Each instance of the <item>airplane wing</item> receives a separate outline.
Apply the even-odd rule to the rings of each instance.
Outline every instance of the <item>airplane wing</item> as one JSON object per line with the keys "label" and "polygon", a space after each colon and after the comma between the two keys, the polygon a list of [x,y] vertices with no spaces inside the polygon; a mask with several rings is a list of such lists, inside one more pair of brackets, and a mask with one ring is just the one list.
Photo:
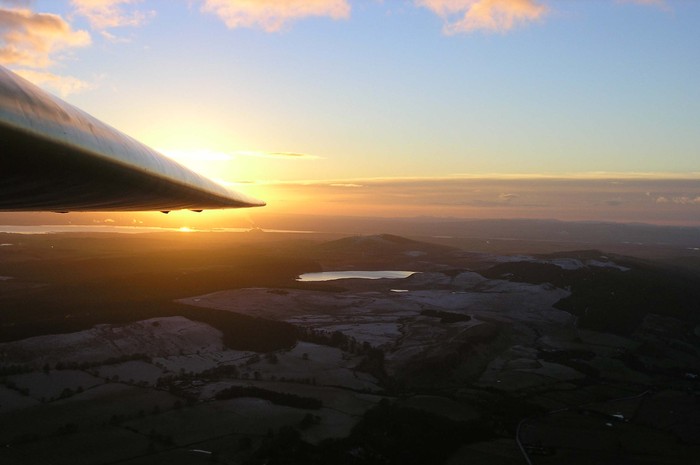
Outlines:
{"label": "airplane wing", "polygon": [[264,202],[234,191],[194,172],[71,105],[44,91],[10,71],[0,66],[0,211],[166,211],[182,209],[196,210],[264,206]]}

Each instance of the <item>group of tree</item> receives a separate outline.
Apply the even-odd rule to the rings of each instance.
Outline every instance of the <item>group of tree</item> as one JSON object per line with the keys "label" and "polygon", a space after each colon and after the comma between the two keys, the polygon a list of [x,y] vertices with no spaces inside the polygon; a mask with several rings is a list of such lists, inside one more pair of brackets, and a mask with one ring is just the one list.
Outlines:
{"label": "group of tree", "polygon": [[315,446],[303,441],[301,431],[305,425],[315,422],[313,416],[306,416],[297,427],[285,426],[269,436],[248,461],[248,465],[266,464],[271,465],[294,464],[317,465],[325,464],[352,465],[382,464],[387,465],[422,465],[432,463],[443,463],[463,444],[485,441],[494,438],[493,431],[482,424],[455,421],[423,411],[402,407],[385,400],[367,411],[348,437],[340,439],[328,439]]}
{"label": "group of tree", "polygon": [[214,396],[218,400],[222,400],[245,397],[252,397],[267,400],[273,403],[273,404],[305,409],[318,409],[322,408],[323,404],[319,399],[308,397],[299,396],[294,394],[277,392],[253,386],[232,386],[219,392]]}

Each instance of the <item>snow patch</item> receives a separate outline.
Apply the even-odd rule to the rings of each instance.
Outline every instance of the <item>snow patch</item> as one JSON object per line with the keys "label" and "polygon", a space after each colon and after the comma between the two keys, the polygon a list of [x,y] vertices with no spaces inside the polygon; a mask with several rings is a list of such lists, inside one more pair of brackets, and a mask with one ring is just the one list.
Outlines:
{"label": "snow patch", "polygon": [[73,333],[33,337],[28,339],[0,344],[0,352],[3,362],[19,364],[25,363],[40,367],[47,363],[52,366],[60,362],[64,364],[99,363],[111,358],[145,355],[150,357],[165,356],[182,353],[187,354],[223,350],[222,332],[208,325],[177,316],[144,320],[126,325],[101,324],[87,330]]}

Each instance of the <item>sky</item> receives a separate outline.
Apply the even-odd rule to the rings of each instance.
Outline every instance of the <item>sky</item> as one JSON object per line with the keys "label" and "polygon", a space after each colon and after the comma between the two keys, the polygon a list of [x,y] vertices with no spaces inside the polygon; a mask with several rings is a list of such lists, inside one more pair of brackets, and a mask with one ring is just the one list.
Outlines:
{"label": "sky", "polygon": [[[545,218],[700,225],[700,2],[687,0],[409,0],[0,0],[0,63],[127,134],[206,175],[267,201],[269,206],[244,215],[291,214]],[[224,221],[235,212],[208,217]]]}

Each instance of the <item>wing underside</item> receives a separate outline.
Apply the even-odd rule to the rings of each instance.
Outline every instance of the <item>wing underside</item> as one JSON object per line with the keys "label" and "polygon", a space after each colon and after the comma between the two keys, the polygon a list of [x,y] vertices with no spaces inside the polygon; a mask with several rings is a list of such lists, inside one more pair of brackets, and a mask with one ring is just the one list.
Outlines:
{"label": "wing underside", "polygon": [[0,211],[134,211],[191,209],[196,210],[264,206],[263,202],[227,188],[188,169],[71,105],[49,94],[0,66]]}

